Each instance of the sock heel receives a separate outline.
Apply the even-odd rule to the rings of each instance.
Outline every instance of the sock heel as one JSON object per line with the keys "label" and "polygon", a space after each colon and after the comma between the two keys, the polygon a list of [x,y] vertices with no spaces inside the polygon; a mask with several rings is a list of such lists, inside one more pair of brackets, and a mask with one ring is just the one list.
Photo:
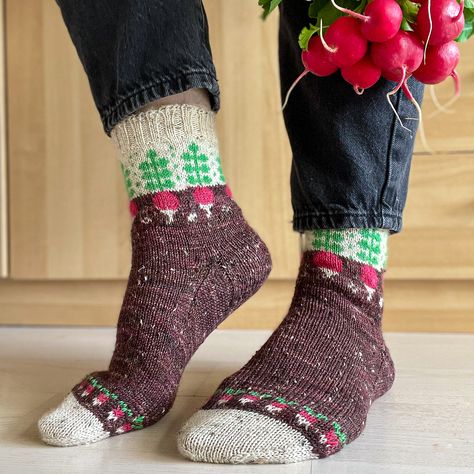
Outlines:
{"label": "sock heel", "polygon": [[389,352],[388,348],[385,346],[382,353],[382,363],[379,371],[379,375],[378,379],[376,383],[375,391],[376,399],[382,396],[389,391],[393,384],[395,379],[395,370],[393,361]]}
{"label": "sock heel", "polygon": [[245,242],[240,242],[240,246],[236,251],[232,259],[226,262],[226,273],[232,285],[234,291],[234,295],[231,305],[233,311],[239,307],[259,290],[270,274],[272,267],[272,262],[270,253],[266,245],[256,232],[248,226],[248,230],[245,231],[247,235]]}

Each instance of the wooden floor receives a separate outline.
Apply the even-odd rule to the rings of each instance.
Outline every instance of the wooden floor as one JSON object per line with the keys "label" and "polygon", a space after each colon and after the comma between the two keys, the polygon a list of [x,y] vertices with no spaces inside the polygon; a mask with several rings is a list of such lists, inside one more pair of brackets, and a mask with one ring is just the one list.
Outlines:
{"label": "wooden floor", "polygon": [[267,331],[218,331],[211,336],[192,360],[184,376],[174,408],[160,423],[143,431],[114,438],[92,445],[74,448],[55,448],[42,445],[37,437],[36,422],[41,413],[58,403],[64,394],[85,372],[104,367],[112,350],[114,333],[111,329],[59,328],[0,328],[0,473],[7,473],[180,473],[273,473],[359,473],[363,474],[470,473],[474,473],[474,335],[387,334],[387,338],[397,365],[397,380],[391,392],[373,405],[365,433],[355,442],[330,459],[284,466],[221,466],[192,463],[180,457],[175,446],[175,433],[186,418],[199,408],[216,387],[222,378],[240,367],[268,336]]}

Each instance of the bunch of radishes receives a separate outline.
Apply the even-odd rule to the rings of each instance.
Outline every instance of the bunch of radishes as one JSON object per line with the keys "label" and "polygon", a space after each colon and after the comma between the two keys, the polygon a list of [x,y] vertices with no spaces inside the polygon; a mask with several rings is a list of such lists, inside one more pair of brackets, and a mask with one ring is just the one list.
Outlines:
{"label": "bunch of radishes", "polygon": [[332,8],[346,15],[337,17],[326,30],[321,16],[319,25],[313,25],[301,55],[305,69],[293,84],[288,92],[285,105],[292,90],[300,79],[310,72],[321,77],[332,75],[339,70],[346,81],[351,84],[357,94],[362,94],[364,90],[373,86],[382,77],[398,84],[387,96],[391,106],[390,96],[402,88],[407,97],[413,102],[420,113],[419,108],[407,85],[407,80],[411,76],[426,84],[438,84],[450,76],[454,77],[456,94],[459,94],[459,80],[455,70],[460,58],[459,48],[454,40],[462,33],[464,25],[464,0],[416,0],[410,1],[411,11],[411,24],[407,23],[405,13],[406,0],[369,0],[361,14],[338,5],[335,0],[331,0]]}

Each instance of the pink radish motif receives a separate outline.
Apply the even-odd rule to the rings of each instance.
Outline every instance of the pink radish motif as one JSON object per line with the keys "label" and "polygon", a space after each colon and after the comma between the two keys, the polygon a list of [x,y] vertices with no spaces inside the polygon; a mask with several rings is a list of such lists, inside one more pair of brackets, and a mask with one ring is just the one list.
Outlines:
{"label": "pink radish motif", "polygon": [[460,34],[464,27],[464,17],[463,13],[464,7],[464,0],[459,3],[455,0],[426,0],[421,6],[416,19],[417,23],[415,27],[416,32],[422,41],[426,42],[429,45],[439,45],[456,39]]}
{"label": "pink radish motif", "polygon": [[379,279],[376,271],[373,267],[364,264],[361,268],[360,276],[368,292],[368,300],[371,300],[376,288],[378,284]]}
{"label": "pink radish motif", "polygon": [[231,189],[227,184],[225,187],[225,192],[228,197],[231,198],[233,197],[233,194]]}
{"label": "pink radish motif", "polygon": [[276,401],[273,402],[265,406],[266,410],[272,413],[280,412],[287,407],[287,405]]}
{"label": "pink radish motif", "polygon": [[93,406],[101,405],[108,401],[109,400],[109,396],[101,392],[93,400]]}
{"label": "pink radish motif", "polygon": [[331,429],[330,431],[324,434],[325,440],[326,438],[326,443],[329,448],[332,449],[336,448],[339,444],[340,442],[334,429]]}
{"label": "pink radish motif", "polygon": [[138,211],[138,207],[135,201],[130,201],[129,206],[129,210],[132,217],[134,217],[137,215]]}
{"label": "pink radish motif", "polygon": [[211,216],[211,210],[215,199],[213,191],[207,187],[198,187],[193,191],[193,196],[195,200],[199,205],[201,209],[205,210],[208,218]]}
{"label": "pink radish motif", "polygon": [[118,419],[123,417],[124,415],[124,413],[120,407],[116,407],[109,411],[108,414],[107,420],[110,420],[115,421]]}
{"label": "pink radish motif", "polygon": [[116,430],[116,434],[120,434],[128,432],[132,430],[132,426],[131,423],[126,423],[120,427]]}
{"label": "pink radish motif", "polygon": [[339,10],[361,21],[360,31],[367,40],[373,42],[384,42],[393,37],[400,29],[403,18],[403,13],[401,8],[395,0],[374,0],[369,3],[365,9],[364,14],[357,13],[351,10],[338,6],[335,2],[335,0],[331,0],[334,7]]}
{"label": "pink radish motif", "polygon": [[226,403],[233,399],[233,395],[229,394],[224,394],[222,395],[221,395],[217,402],[217,405],[221,405]]}
{"label": "pink radish motif", "polygon": [[365,56],[363,59],[351,66],[341,69],[342,76],[348,83],[352,84],[355,92],[359,95],[361,95],[365,89],[372,87],[381,77],[381,69],[377,66],[375,66],[369,56]]}
{"label": "pink radish motif", "polygon": [[241,404],[244,405],[248,403],[252,403],[258,400],[259,398],[258,396],[249,394],[244,396],[239,400],[240,405]]}
{"label": "pink radish motif", "polygon": [[179,207],[180,202],[178,197],[170,191],[163,191],[155,194],[153,198],[153,202],[156,208],[160,209],[160,212],[166,215],[168,219],[168,224],[172,223],[174,219],[174,215]]}
{"label": "pink radish motif", "polygon": [[343,268],[343,264],[341,259],[335,254],[331,252],[323,251],[317,251],[313,254],[312,261],[313,265],[320,268],[323,272],[326,277],[331,277],[341,272]]}
{"label": "pink radish motif", "polygon": [[328,58],[334,65],[340,68],[350,66],[361,60],[366,54],[368,47],[367,41],[361,32],[360,22],[354,18],[350,17],[338,17],[329,27],[324,37],[321,29],[321,40],[323,45],[328,52]]}
{"label": "pink radish motif", "polygon": [[81,397],[85,397],[89,395],[94,391],[94,387],[93,386],[89,384],[84,390],[81,394]]}
{"label": "pink radish motif", "polygon": [[311,427],[310,426],[318,421],[318,419],[305,411],[306,410],[301,410],[297,415],[296,413],[296,418],[297,424],[301,426],[305,426],[307,428]]}

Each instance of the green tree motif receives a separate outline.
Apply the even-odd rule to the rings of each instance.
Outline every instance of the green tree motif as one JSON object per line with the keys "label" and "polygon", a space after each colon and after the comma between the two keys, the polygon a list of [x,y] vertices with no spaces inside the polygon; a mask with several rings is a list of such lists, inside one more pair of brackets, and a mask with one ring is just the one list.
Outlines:
{"label": "green tree motif", "polygon": [[135,191],[131,177],[131,175],[130,170],[125,168],[123,164],[121,162],[121,169],[128,195],[131,200],[135,195]]}
{"label": "green tree motif", "polygon": [[313,231],[314,240],[312,242],[313,248],[322,249],[329,252],[340,254],[343,250],[344,236],[342,232],[333,230],[329,231],[326,229],[318,229]]}
{"label": "green tree motif", "polygon": [[209,177],[210,168],[208,164],[209,159],[207,155],[199,153],[199,146],[195,143],[191,143],[188,147],[188,152],[182,153],[182,159],[185,161],[184,170],[187,176],[187,180],[190,185],[206,185],[211,184],[212,180],[210,176]]}
{"label": "green tree motif", "polygon": [[218,170],[218,175],[220,182],[225,182],[225,177],[223,171],[222,165],[221,162],[220,157],[219,155],[217,159],[218,161],[218,167],[217,172]]}
{"label": "green tree motif", "polygon": [[154,149],[150,149],[147,153],[147,161],[140,163],[139,168],[142,178],[145,182],[145,188],[150,191],[162,190],[173,188],[175,184],[172,178],[172,173],[168,168],[169,160],[164,157],[159,157]]}
{"label": "green tree motif", "polygon": [[379,262],[381,253],[381,237],[380,232],[370,229],[361,229],[360,232],[361,239],[359,243],[359,250],[356,257],[360,258],[363,262],[376,266]]}

